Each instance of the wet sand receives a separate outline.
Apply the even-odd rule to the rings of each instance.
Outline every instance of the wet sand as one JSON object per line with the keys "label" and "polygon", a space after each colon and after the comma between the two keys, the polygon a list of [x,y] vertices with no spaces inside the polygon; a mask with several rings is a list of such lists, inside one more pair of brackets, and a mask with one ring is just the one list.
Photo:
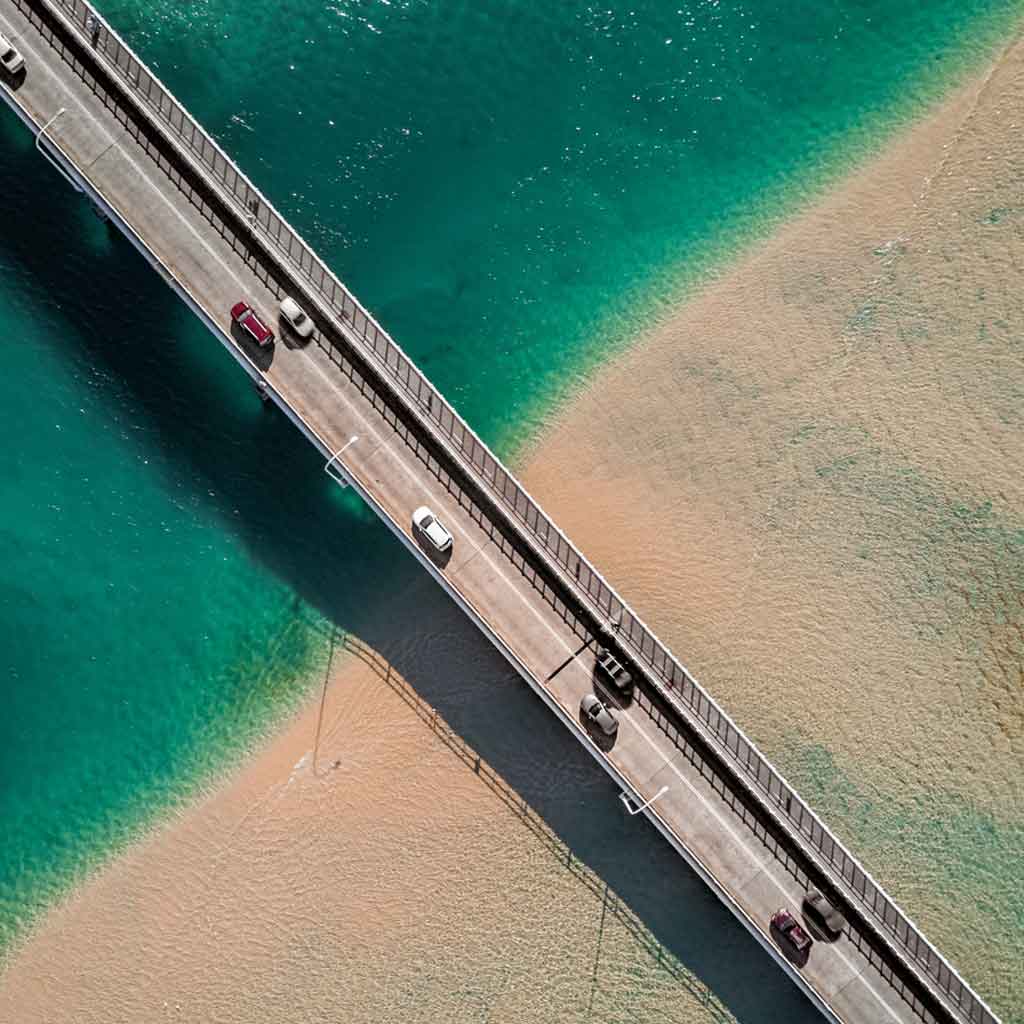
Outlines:
{"label": "wet sand", "polygon": [[[965,90],[830,198],[779,231],[595,380],[545,436],[523,475],[528,486],[700,678],[771,747],[785,747],[794,730],[865,766],[886,766],[966,794],[993,813],[1019,809],[1024,709],[1021,687],[1022,480],[1024,219],[1019,176],[1024,165],[1024,46],[1016,45],[980,86]],[[861,756],[866,736],[893,756]]]}
{"label": "wet sand", "polygon": [[1024,46],[1018,41],[980,82],[962,91],[843,187],[760,245],[589,385],[575,406],[554,424],[525,473],[526,484],[649,622],[831,822],[930,935],[1005,1012],[1024,1005],[1024,903],[1019,852],[1024,834],[1024,345]]}
{"label": "wet sand", "polygon": [[114,862],[50,917],[12,963],[0,987],[0,1020],[33,1022],[272,1021],[600,1020],[655,1019],[689,1022],[765,1019],[758,1004],[766,992],[790,1019],[809,1024],[817,1015],[653,830],[617,812],[616,792],[592,761],[430,580],[420,577],[388,610],[384,658],[364,641],[347,638],[335,648],[335,663],[307,708],[237,776]]}
{"label": "wet sand", "polygon": [[[583,388],[539,442],[521,474],[534,493],[840,831],[1007,1020],[1022,1005],[1019,840],[1022,815],[1022,477],[1024,210],[1021,201],[1024,50],[1019,44],[831,193],[756,247]],[[792,987],[649,828],[614,812],[615,791],[430,581],[417,579],[383,618],[379,633],[341,647],[309,706],[242,770],[98,874],[46,920],[4,971],[0,1019],[20,1021],[307,1020],[816,1020]],[[986,918],[991,895],[1006,895],[1009,915]],[[968,927],[946,923],[956,906]]]}

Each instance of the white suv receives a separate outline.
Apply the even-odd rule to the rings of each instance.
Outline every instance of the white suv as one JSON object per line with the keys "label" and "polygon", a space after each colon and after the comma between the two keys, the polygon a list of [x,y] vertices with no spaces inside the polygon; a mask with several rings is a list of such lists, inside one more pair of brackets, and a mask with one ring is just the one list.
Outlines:
{"label": "white suv", "polygon": [[314,323],[295,301],[289,297],[285,297],[280,304],[280,314],[297,336],[304,340],[309,338],[314,331]]}
{"label": "white suv", "polygon": [[414,527],[433,549],[439,553],[444,553],[451,549],[453,542],[452,535],[434,515],[428,507],[422,506],[415,510],[412,517]]}

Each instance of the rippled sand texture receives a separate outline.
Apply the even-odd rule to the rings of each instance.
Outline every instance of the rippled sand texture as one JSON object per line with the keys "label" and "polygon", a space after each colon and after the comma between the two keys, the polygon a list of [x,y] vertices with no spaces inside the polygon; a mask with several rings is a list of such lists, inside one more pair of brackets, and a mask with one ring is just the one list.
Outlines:
{"label": "rippled sand texture", "polygon": [[544,440],[524,477],[529,487],[742,724],[840,830],[871,868],[1009,1020],[1024,1020],[1024,801],[1024,488],[1024,48],[1018,40],[982,82],[967,88],[824,202],[798,218],[664,323],[617,365],[597,377]]}
{"label": "rippled sand texture", "polygon": [[293,725],[234,781],[110,866],[64,907],[58,908],[11,966],[0,986],[0,1020],[24,1024],[170,1021],[537,1021],[815,1021],[817,1013],[649,826],[623,814],[607,778],[432,582],[423,577],[387,614],[387,661],[362,640],[340,643],[328,684]]}

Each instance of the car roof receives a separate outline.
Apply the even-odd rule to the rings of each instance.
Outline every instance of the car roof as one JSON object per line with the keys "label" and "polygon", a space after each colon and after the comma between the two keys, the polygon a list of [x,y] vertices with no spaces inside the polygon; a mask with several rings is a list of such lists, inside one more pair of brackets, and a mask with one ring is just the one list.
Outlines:
{"label": "car roof", "polygon": [[451,533],[436,518],[432,518],[427,527],[427,532],[439,542],[445,542],[451,539]]}
{"label": "car roof", "polygon": [[607,667],[611,670],[616,668],[625,670],[622,660],[611,650],[607,648],[602,648],[599,653],[598,660],[602,665]]}
{"label": "car roof", "polygon": [[262,338],[269,336],[272,332],[262,321],[251,307],[245,322],[246,327]]}
{"label": "car roof", "polygon": [[414,510],[412,518],[415,525],[426,532],[427,536],[438,546],[446,546],[454,540],[451,533],[437,518],[434,512],[427,506],[420,506]]}
{"label": "car roof", "polygon": [[807,905],[815,910],[821,915],[826,918],[836,918],[843,920],[843,913],[823,894],[817,890],[809,890],[805,898]]}

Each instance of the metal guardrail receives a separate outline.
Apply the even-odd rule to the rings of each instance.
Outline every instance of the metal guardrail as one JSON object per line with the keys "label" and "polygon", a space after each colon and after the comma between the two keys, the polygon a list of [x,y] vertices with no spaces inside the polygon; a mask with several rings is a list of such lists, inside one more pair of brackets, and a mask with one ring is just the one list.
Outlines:
{"label": "metal guardrail", "polygon": [[664,699],[690,720],[696,719],[724,757],[767,802],[773,814],[827,861],[846,893],[910,961],[914,962],[970,1024],[999,1024],[998,1018],[831,832],[737,726],[549,518],[533,498],[306,243],[108,24],[88,0],[43,0],[81,30],[92,47],[165,129],[204,167],[226,199],[260,231],[292,269],[355,336],[395,391],[440,435],[481,488],[489,494],[548,561],[553,562],[598,621],[615,624],[615,640],[645,669]]}

